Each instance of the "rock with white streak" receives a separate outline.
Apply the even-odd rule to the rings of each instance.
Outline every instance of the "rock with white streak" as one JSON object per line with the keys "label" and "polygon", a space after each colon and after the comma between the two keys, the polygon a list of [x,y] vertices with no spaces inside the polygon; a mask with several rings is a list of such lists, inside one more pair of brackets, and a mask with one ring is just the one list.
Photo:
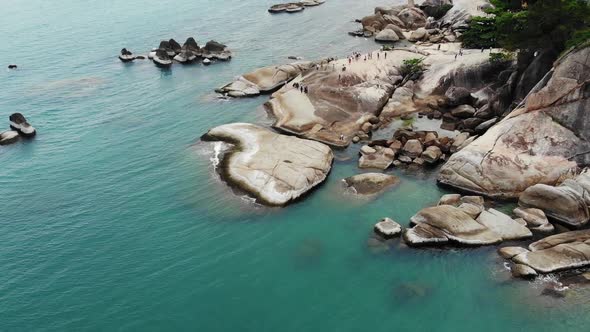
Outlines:
{"label": "rock with white streak", "polygon": [[263,204],[279,206],[285,205],[300,197],[325,180],[331,168],[333,157],[333,153],[329,147],[321,143],[289,136],[278,134],[260,126],[242,123],[235,123],[220,126],[209,130],[202,138],[206,140],[223,141],[234,144],[234,148],[225,154],[219,168],[222,177],[230,184],[236,186],[250,194]]}

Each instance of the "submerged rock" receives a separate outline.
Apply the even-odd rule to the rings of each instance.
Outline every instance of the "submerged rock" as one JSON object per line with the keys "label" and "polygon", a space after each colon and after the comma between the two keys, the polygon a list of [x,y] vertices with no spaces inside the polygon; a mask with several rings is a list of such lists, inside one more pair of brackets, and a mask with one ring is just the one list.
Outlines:
{"label": "submerged rock", "polygon": [[380,193],[398,184],[399,183],[399,179],[393,175],[389,175],[380,173],[364,173],[347,178],[343,180],[347,187],[351,190],[356,194],[361,195],[375,195]]}
{"label": "submerged rock", "polygon": [[527,279],[531,279],[535,278],[538,274],[535,270],[530,267],[526,265],[520,264],[514,264],[511,268],[512,275],[515,277],[520,278]]}
{"label": "submerged rock", "polygon": [[361,157],[359,160],[359,168],[364,169],[379,169],[384,170],[390,167],[394,161],[395,155],[395,151],[389,148],[378,146],[372,147],[366,146],[361,149]]}
{"label": "submerged rock", "polygon": [[275,133],[269,130],[255,125],[242,123],[224,125],[211,129],[203,138],[207,140],[225,141],[229,143],[235,144],[235,149],[225,155],[220,166],[221,175],[227,182],[244,190],[255,197],[259,201],[264,204],[282,206],[300,197],[325,180],[330,170],[333,159],[333,153],[329,147],[320,143]]}

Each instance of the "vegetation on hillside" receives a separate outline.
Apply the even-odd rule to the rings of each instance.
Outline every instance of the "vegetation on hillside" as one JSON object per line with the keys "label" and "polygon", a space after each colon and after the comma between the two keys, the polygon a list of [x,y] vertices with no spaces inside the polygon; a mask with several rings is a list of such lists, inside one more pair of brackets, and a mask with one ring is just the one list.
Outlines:
{"label": "vegetation on hillside", "polygon": [[532,50],[539,49],[551,49],[560,52],[567,48],[585,42],[590,36],[590,5],[588,1],[582,0],[531,0],[527,1],[513,0],[490,0],[495,8],[487,10],[491,17],[474,17],[469,28],[461,38],[465,47],[477,48],[501,47],[509,50],[524,49]]}

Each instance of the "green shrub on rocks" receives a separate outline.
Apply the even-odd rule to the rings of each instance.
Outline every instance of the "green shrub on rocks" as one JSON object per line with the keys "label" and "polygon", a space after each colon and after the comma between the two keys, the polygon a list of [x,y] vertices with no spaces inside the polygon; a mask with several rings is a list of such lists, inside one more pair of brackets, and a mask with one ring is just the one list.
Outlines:
{"label": "green shrub on rocks", "polygon": [[404,77],[404,81],[410,80],[414,80],[420,78],[423,73],[425,68],[423,62],[425,58],[413,58],[411,59],[407,59],[403,61],[403,64],[400,69],[400,74]]}
{"label": "green shrub on rocks", "polygon": [[556,51],[558,53],[569,47],[582,43],[590,38],[590,3],[585,0],[542,0],[524,2],[512,0],[490,0],[494,7],[486,11],[490,17],[474,17],[462,37],[463,47],[472,48],[479,48],[500,47],[510,50],[524,49],[531,50],[543,49]]}

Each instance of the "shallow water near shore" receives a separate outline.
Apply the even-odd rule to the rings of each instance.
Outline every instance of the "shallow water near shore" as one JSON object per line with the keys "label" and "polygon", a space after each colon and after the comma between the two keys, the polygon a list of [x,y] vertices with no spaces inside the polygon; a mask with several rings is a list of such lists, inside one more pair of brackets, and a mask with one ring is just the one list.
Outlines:
{"label": "shallow water near shore", "polygon": [[[401,178],[400,186],[373,200],[359,200],[342,193],[341,179],[361,172],[356,168],[358,146],[340,153],[327,182],[298,203],[283,209],[261,207],[233,192],[218,177],[213,167],[214,145],[198,139],[209,127],[232,122],[271,123],[261,106],[268,97],[226,101],[216,99],[213,89],[252,69],[275,63],[286,63],[289,55],[312,59],[377,48],[373,41],[346,36],[356,25],[350,22],[388,1],[327,0],[325,4],[294,15],[270,15],[265,11],[274,1],[234,0],[160,1],[144,0],[87,2],[68,0],[58,2],[5,0],[0,31],[0,81],[0,115],[7,129],[9,113],[22,112],[39,131],[37,139],[0,148],[0,331],[151,331],[174,330],[209,331],[530,331],[586,331],[590,323],[588,293],[584,290],[571,291],[564,300],[540,296],[544,282],[513,281],[493,248],[443,250],[408,249],[396,239],[384,246],[368,245],[374,223],[386,215],[406,226],[410,217],[420,209],[435,203],[445,191],[435,185],[436,170],[415,172],[403,170],[389,171]],[[146,53],[162,39],[173,37],[182,42],[193,35],[201,45],[211,38],[228,44],[235,54],[231,62],[212,65],[175,66],[169,71],[160,70],[147,60],[124,65],[115,57],[123,46],[138,54]],[[4,70],[10,62],[20,65],[17,71]]]}

